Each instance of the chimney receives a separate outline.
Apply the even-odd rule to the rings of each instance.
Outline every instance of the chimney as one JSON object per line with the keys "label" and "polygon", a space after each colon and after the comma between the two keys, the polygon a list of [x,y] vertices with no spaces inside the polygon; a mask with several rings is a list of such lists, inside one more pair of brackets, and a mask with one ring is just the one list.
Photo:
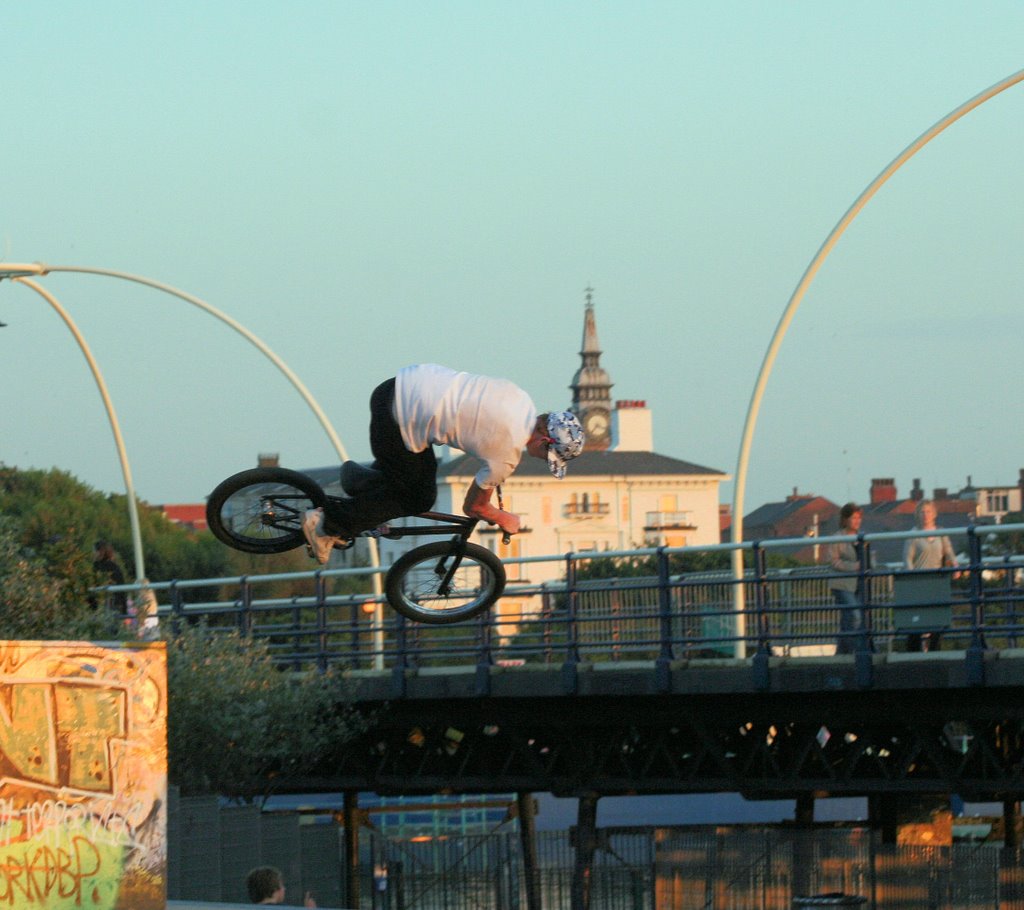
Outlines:
{"label": "chimney", "polygon": [[871,480],[870,501],[872,505],[889,502],[895,502],[897,497],[897,491],[894,478],[875,478]]}
{"label": "chimney", "polygon": [[920,502],[924,497],[924,492],[921,486],[920,478],[913,478],[913,487],[910,494],[910,499],[915,502]]}
{"label": "chimney", "polygon": [[612,414],[611,443],[610,449],[616,451],[632,451],[651,452],[653,447],[652,415],[644,400],[618,400]]}
{"label": "chimney", "polygon": [[258,467],[264,468],[279,467],[279,453],[258,453]]}
{"label": "chimney", "polygon": [[934,488],[933,495],[933,500],[937,501],[944,500],[948,498],[948,488]]}

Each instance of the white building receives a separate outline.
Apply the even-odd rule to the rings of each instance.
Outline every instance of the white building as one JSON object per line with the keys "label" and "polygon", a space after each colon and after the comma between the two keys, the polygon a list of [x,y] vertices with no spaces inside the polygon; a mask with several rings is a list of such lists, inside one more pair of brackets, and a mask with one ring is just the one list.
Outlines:
{"label": "white building", "polygon": [[989,486],[975,486],[970,475],[967,479],[967,485],[957,494],[957,498],[963,500],[974,500],[976,504],[976,517],[980,522],[991,521],[1001,524],[1007,514],[1024,511],[1024,468],[1021,468],[1017,485]]}

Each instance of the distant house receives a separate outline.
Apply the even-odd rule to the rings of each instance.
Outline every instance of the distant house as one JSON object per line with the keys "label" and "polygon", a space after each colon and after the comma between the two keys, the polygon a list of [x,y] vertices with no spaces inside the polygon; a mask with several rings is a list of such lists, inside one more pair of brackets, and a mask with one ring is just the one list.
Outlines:
{"label": "distant house", "polygon": [[206,509],[205,504],[167,504],[158,506],[163,515],[172,522],[193,531],[207,530]]}
{"label": "distant house", "polygon": [[[801,494],[796,488],[784,501],[764,504],[743,518],[743,539],[750,541],[784,538],[815,538],[835,533],[838,526],[839,506],[824,497],[813,494]],[[788,556],[802,561],[815,560],[819,557],[818,546],[812,544],[805,548],[787,552]]]}
{"label": "distant house", "polygon": [[[783,502],[766,503],[744,518],[744,539],[749,541],[784,538],[819,537],[837,534],[839,506],[822,496],[801,493],[796,488]],[[970,484],[959,492],[951,494],[947,488],[935,488],[931,498],[937,509],[937,528],[959,528],[974,524],[996,524],[1002,515],[1020,509],[1024,473],[1016,487],[975,487]],[[895,478],[872,478],[868,502],[862,505],[863,517],[861,532],[865,534],[908,531],[915,527],[915,514],[919,503],[926,498],[919,478],[914,478],[909,497],[899,498]],[[875,563],[896,563],[902,560],[903,542],[899,540],[872,541],[871,550]],[[823,559],[817,547],[811,545],[788,554],[803,561]],[[955,550],[962,551],[966,541],[954,535],[952,542]]]}
{"label": "distant house", "polygon": [[1001,524],[1008,513],[1018,513],[1024,510],[1024,467],[1019,471],[1018,482],[1014,485],[990,486],[975,486],[970,475],[967,479],[967,484],[957,495],[957,499],[974,501],[979,522],[987,519]]}
{"label": "distant house", "polygon": [[[863,519],[861,530],[864,534],[885,532],[908,531],[915,527],[915,515],[918,504],[926,498],[919,479],[915,477],[909,497],[899,499],[894,478],[876,478],[871,481],[870,501],[863,506]],[[935,488],[931,497],[936,507],[936,524],[939,529],[963,527],[978,521],[974,501],[950,494],[946,488]],[[873,559],[877,563],[896,563],[902,561],[904,543],[898,540],[872,542]],[[965,543],[962,538],[952,537],[951,541],[955,550],[960,551]]]}

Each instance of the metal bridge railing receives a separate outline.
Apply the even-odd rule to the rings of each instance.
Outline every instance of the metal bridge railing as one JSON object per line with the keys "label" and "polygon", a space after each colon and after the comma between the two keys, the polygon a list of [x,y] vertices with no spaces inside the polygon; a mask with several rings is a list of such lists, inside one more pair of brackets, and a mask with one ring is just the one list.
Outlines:
{"label": "metal bridge railing", "polygon": [[[1024,554],[1016,550],[1024,524],[861,535],[855,539],[861,565],[858,572],[840,576],[825,565],[774,566],[772,556],[808,548],[807,537],[709,546],[576,553],[512,560],[508,563],[561,562],[561,578],[550,583],[510,583],[501,601],[480,619],[447,628],[410,624],[388,609],[376,612],[369,576],[381,568],[329,569],[298,573],[157,582],[148,585],[158,598],[160,623],[165,627],[205,620],[216,629],[235,629],[267,640],[277,660],[298,669],[338,666],[351,670],[466,665],[569,664],[591,662],[733,657],[739,643],[756,661],[772,656],[804,657],[832,654],[843,635],[829,582],[839,577],[857,578],[874,651],[902,650],[908,634],[894,621],[901,609],[895,582],[907,574],[899,564],[874,565],[871,546],[880,541],[945,535],[963,543],[957,566],[940,570],[952,579],[946,603],[950,621],[941,629],[945,648],[981,652],[991,648],[1017,648],[1024,637]],[[728,570],[688,569],[736,549],[743,549],[747,566],[741,582]],[[737,584],[743,584],[744,622],[738,624],[734,593]],[[362,583],[367,593],[337,593],[339,587]],[[275,595],[282,585],[301,588],[302,594]],[[123,584],[102,590],[135,592],[136,586]],[[832,537],[814,540],[819,547],[848,538]]]}

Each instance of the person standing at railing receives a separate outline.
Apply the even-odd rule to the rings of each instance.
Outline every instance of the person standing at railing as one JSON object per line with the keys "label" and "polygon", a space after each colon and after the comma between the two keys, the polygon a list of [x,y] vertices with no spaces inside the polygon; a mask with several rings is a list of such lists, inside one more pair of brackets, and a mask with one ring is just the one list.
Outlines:
{"label": "person standing at railing", "polygon": [[[860,588],[861,578],[850,575],[830,578],[830,587],[835,602],[839,609],[840,620],[839,627],[841,633],[837,641],[837,654],[852,654],[859,650],[872,650],[867,630]],[[840,573],[857,573],[860,569],[860,561],[854,542],[850,540],[831,544],[829,548],[829,562],[833,571]],[[840,509],[838,535],[856,536],[859,532],[863,516],[862,510],[856,503],[848,502]]]}
{"label": "person standing at railing", "polygon": [[[97,577],[103,585],[124,585],[126,580],[116,552],[111,544],[103,538],[95,542],[93,550],[92,565]],[[121,623],[127,612],[127,595],[124,591],[114,592],[107,591],[105,597],[106,603],[114,620]],[[90,594],[89,603],[94,608],[99,604],[95,594]]]}
{"label": "person standing at railing", "polygon": [[[948,536],[936,536],[923,537],[908,539],[904,547],[903,561],[906,569],[913,571],[933,571],[957,565],[956,558]],[[915,527],[921,530],[936,530],[937,510],[934,502],[930,500],[921,500],[915,509]],[[907,651],[920,651],[939,650],[940,632],[930,633],[912,633],[908,636]],[[959,571],[951,573],[953,579],[959,578]]]}

